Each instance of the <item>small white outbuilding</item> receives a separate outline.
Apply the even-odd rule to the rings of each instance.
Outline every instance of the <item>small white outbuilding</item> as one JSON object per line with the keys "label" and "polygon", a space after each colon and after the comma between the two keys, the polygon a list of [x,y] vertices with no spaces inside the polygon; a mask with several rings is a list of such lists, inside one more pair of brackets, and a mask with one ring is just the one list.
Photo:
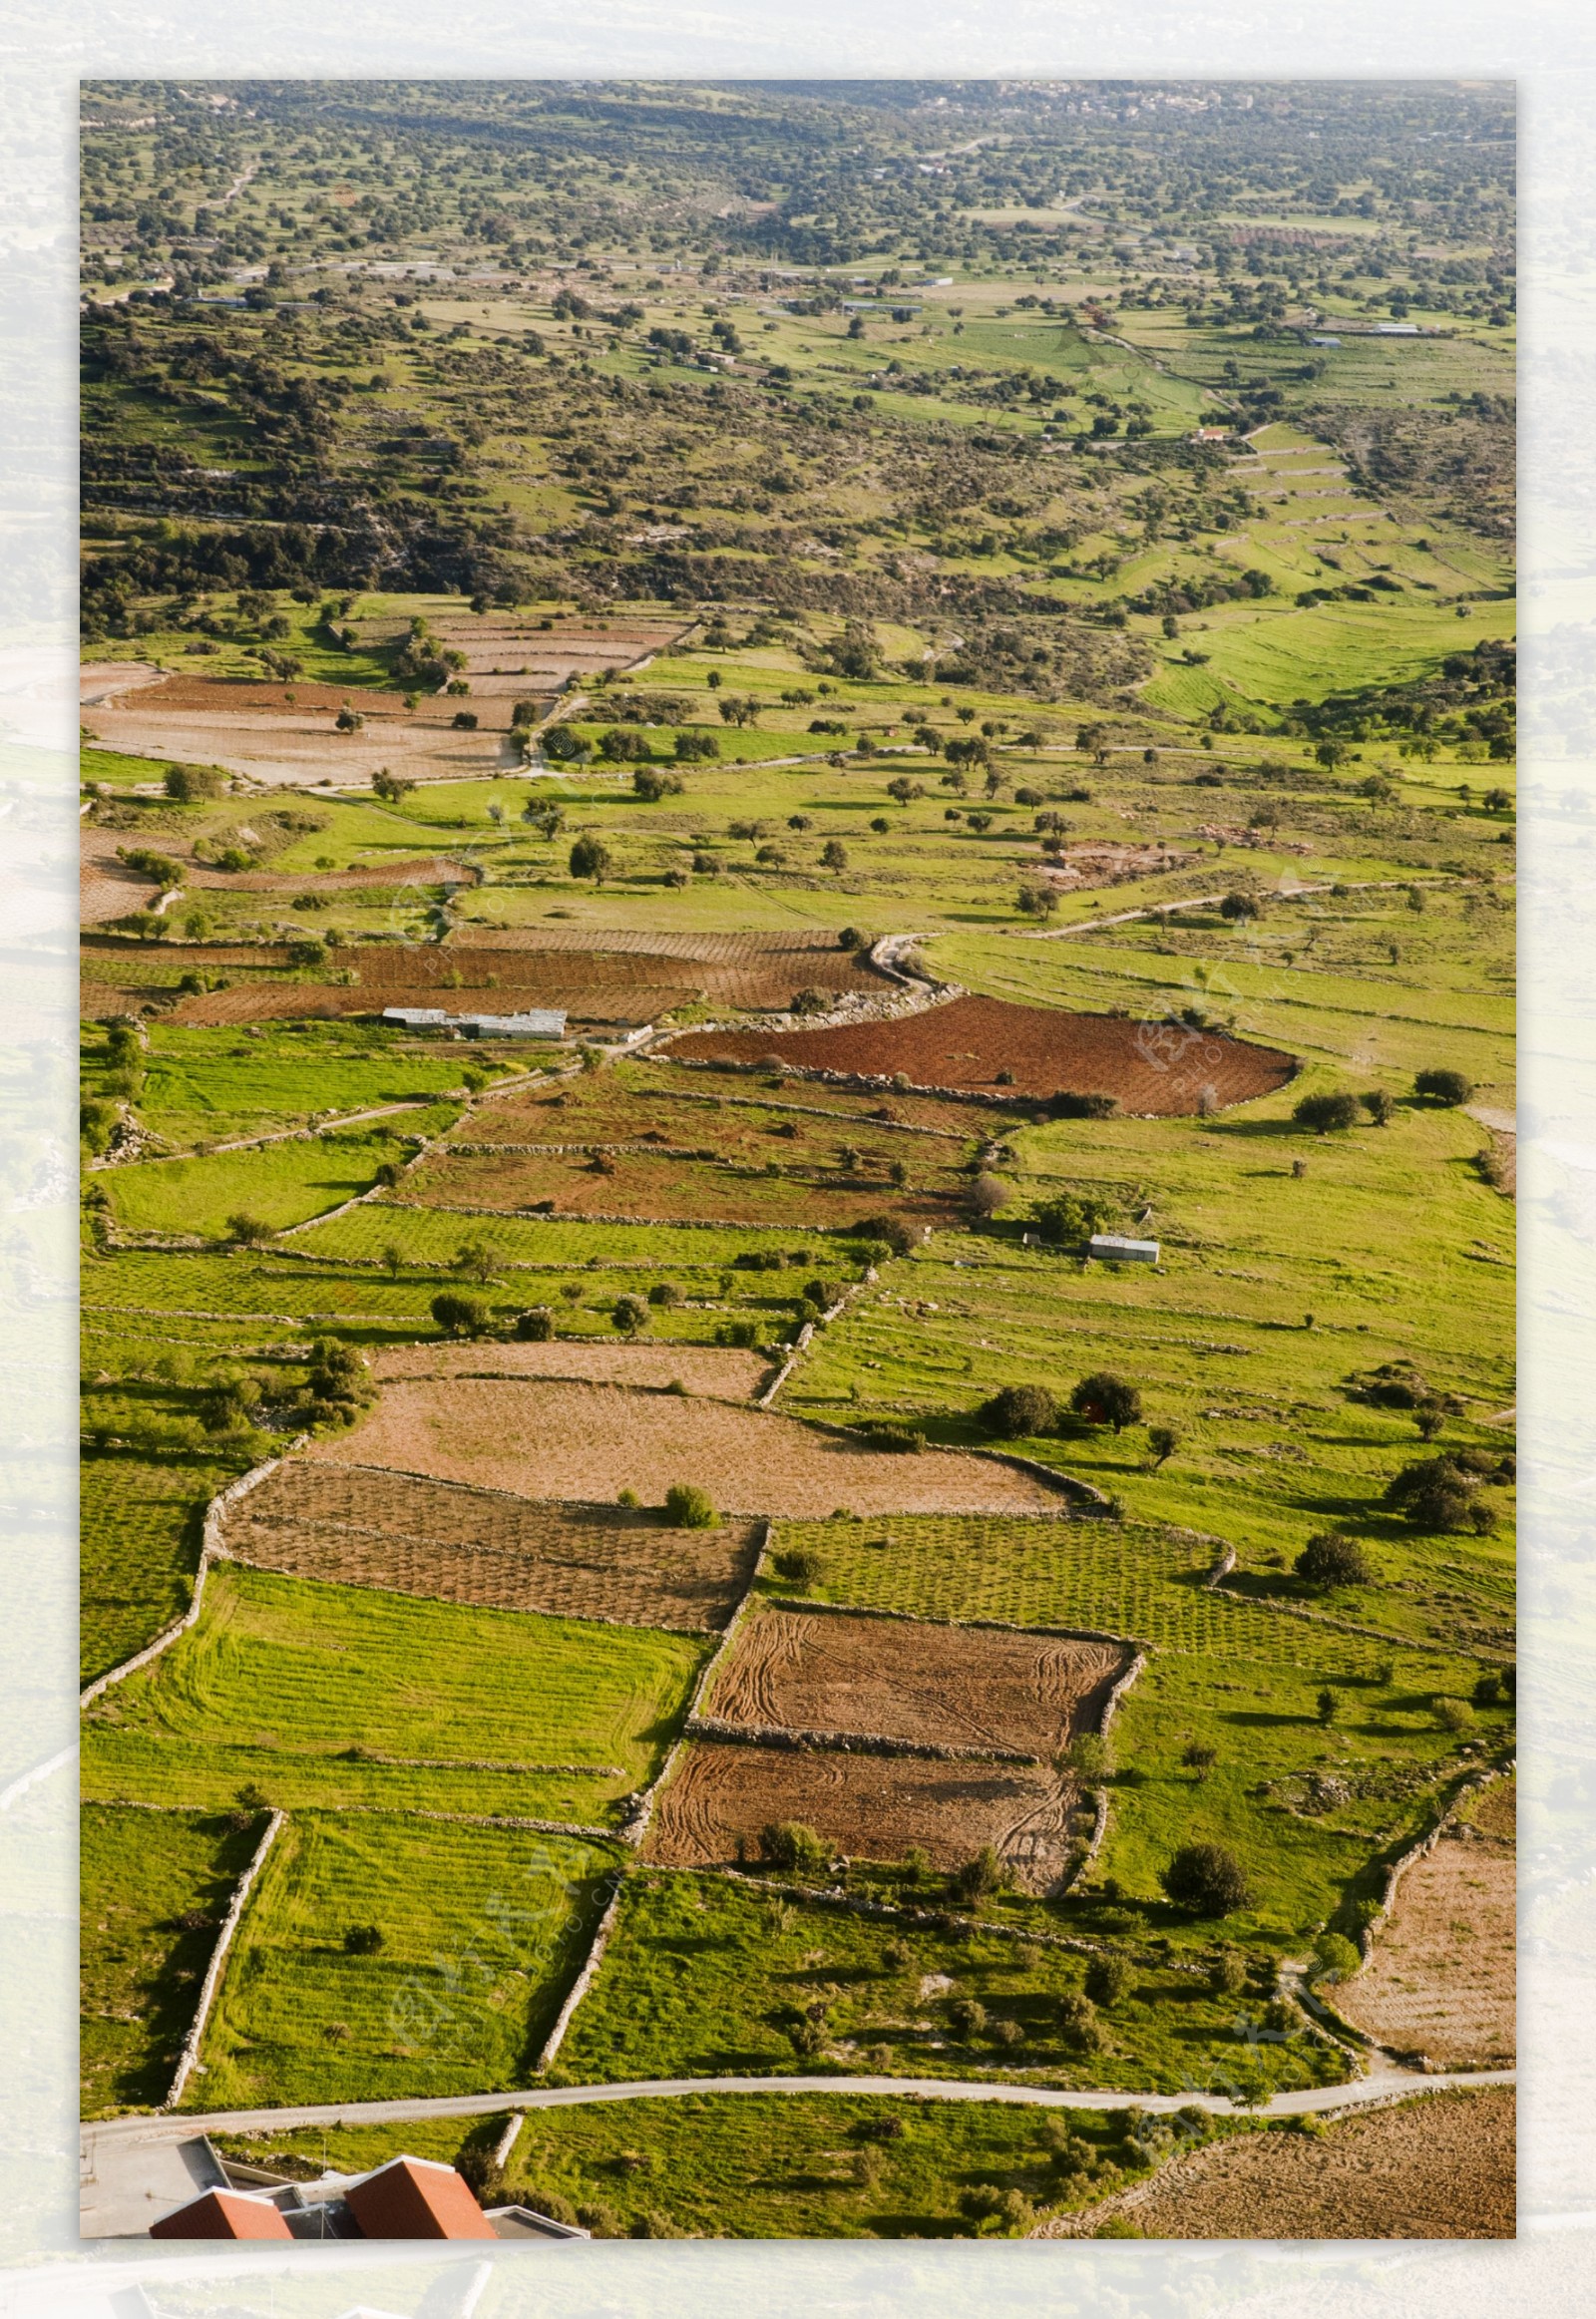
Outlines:
{"label": "small white outbuilding", "polygon": [[1088,1256],[1109,1263],[1135,1263],[1156,1266],[1160,1259],[1160,1244],[1155,1241],[1137,1240],[1115,1235],[1100,1234],[1092,1236],[1088,1244]]}

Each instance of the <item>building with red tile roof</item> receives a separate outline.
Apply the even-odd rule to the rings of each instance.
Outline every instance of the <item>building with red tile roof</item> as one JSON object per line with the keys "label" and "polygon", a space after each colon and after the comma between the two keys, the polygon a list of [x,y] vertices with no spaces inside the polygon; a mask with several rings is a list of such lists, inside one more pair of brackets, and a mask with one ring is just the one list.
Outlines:
{"label": "building with red tile roof", "polygon": [[152,2224],[148,2235],[154,2238],[223,2240],[286,2240],[293,2236],[283,2215],[269,2198],[226,2188],[212,2188]]}
{"label": "building with red tile roof", "polygon": [[439,2239],[493,2238],[496,2234],[467,2183],[452,2166],[403,2154],[345,2188],[346,2205],[363,2238]]}

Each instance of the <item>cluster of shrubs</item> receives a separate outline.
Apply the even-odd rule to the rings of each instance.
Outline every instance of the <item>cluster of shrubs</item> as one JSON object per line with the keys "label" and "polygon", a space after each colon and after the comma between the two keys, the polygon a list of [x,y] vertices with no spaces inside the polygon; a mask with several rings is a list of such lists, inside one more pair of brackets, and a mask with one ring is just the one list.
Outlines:
{"label": "cluster of shrubs", "polygon": [[978,1415],[989,1431],[1004,1439],[1034,1438],[1057,1432],[1066,1410],[1091,1424],[1108,1424],[1117,1432],[1142,1420],[1142,1403],[1138,1388],[1110,1371],[1091,1372],[1077,1383],[1063,1406],[1046,1386],[1028,1383],[1006,1385],[979,1407]]}
{"label": "cluster of shrubs", "polygon": [[[1366,1116],[1379,1126],[1388,1125],[1395,1114],[1394,1099],[1382,1089],[1358,1093],[1342,1090],[1314,1093],[1303,1097],[1294,1108],[1293,1121],[1318,1133],[1348,1130]],[[1451,1069],[1440,1068],[1423,1070],[1414,1076],[1414,1097],[1441,1107],[1457,1107],[1467,1102],[1473,1091],[1472,1083],[1461,1073]]]}

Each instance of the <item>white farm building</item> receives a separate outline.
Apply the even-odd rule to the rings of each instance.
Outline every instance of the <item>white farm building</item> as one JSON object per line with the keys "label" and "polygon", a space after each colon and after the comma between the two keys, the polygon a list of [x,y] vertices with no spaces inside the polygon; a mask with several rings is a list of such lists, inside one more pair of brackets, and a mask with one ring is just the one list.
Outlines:
{"label": "white farm building", "polygon": [[485,1037],[565,1038],[567,1015],[562,1009],[533,1009],[507,1016],[475,1012],[454,1015],[443,1008],[385,1007],[382,1019],[412,1028],[447,1029]]}

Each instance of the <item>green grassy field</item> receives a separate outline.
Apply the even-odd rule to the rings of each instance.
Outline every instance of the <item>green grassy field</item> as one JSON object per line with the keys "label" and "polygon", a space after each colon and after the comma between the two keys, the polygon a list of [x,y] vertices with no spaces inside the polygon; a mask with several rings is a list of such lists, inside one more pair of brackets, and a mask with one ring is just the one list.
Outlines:
{"label": "green grassy field", "polygon": [[135,1653],[187,1608],[200,1553],[203,1507],[239,1467],[223,1458],[179,1455],[158,1459],[86,1448],[80,1466],[80,1645],[82,1680],[89,1683]]}
{"label": "green grassy field", "polygon": [[681,1635],[466,1608],[402,1595],[316,1584],[223,1564],[211,1571],[200,1620],[162,1659],[105,1695],[90,1714],[85,1742],[85,1790],[100,1795],[214,1808],[254,1785],[279,1806],[472,1812],[593,1824],[656,1770],[704,1651],[702,1641]]}
{"label": "green grassy field", "polygon": [[[984,2190],[1014,2191],[1039,2213],[1073,2211],[1124,2187],[1158,2160],[1164,2146],[1156,2132],[1139,2141],[1117,2117],[980,2103],[898,2101],[872,2097],[705,2095],[560,2109],[527,2115],[493,2203],[518,2200],[546,2213],[563,2202],[598,2235],[787,2238],[941,2238],[1019,2234],[1030,2218],[977,2217],[960,2203]],[[508,2118],[467,2126],[459,2121],[419,2121],[402,2128],[336,2127],[281,2134],[213,2137],[224,2153],[248,2163],[270,2164],[274,2157],[352,2172],[380,2164],[401,2150],[451,2164],[492,2149]],[[1079,2170],[1059,2168],[1056,2148],[1066,2133],[1087,2146]]]}
{"label": "green grassy field", "polygon": [[198,1234],[218,1239],[228,1236],[228,1218],[241,1213],[274,1230],[304,1221],[372,1187],[379,1166],[408,1159],[411,1150],[393,1135],[346,1130],[302,1141],[295,1139],[248,1149],[106,1171],[100,1178],[113,1217],[126,1230],[143,1233]]}
{"label": "green grassy field", "polygon": [[[708,1876],[641,1874],[627,1881],[617,1924],[598,1972],[560,2052],[553,2077],[567,2084],[739,2073],[864,2073],[950,2077],[1020,2071],[1041,2083],[1163,2091],[1335,2083],[1345,2070],[1335,2050],[1306,2035],[1260,2042],[1262,2006],[1251,2015],[1252,2038],[1237,2032],[1238,2000],[1211,1995],[1201,1973],[1178,1971],[1174,1959],[1146,1942],[1125,1948],[1133,1979],[1127,1995],[1103,2014],[1104,2045],[1089,2055],[1072,2051],[1057,2021],[1058,1999],[1081,1989],[1086,1960],[1065,1950],[980,1929],[965,1936],[760,1895],[757,1888]],[[825,2037],[820,2051],[802,2055],[788,2033],[818,2005]],[[961,2030],[952,2009],[972,1997],[986,2010],[986,2028]]]}
{"label": "green grassy field", "polygon": [[[592,1937],[616,1860],[601,1846],[526,1831],[419,1822],[405,1815],[347,1819],[313,1811],[286,1823],[250,1897],[245,1939],[230,1955],[185,2106],[200,2109],[447,2094],[523,2084]],[[382,1939],[374,1953],[353,1953],[344,1944],[350,1927],[375,1926]]]}
{"label": "green grassy field", "polygon": [[[369,1026],[314,1023],[271,1025],[263,1035],[243,1038],[238,1031],[154,1023],[149,1024],[145,1077],[137,1108],[146,1127],[180,1147],[303,1126],[326,1114],[351,1114],[420,1097],[430,1102],[459,1086],[461,1064],[447,1049],[429,1053],[400,1048],[392,1033]],[[105,1041],[98,1033],[86,1045],[82,1079],[86,1095],[99,1094]],[[406,1130],[409,1118],[389,1123]]]}
{"label": "green grassy field", "polygon": [[80,1818],[81,2065],[84,2117],[157,2107],[166,2097],[198,2002],[200,1987],[231,1895],[264,1829],[263,1815],[128,1809],[85,1801]]}

